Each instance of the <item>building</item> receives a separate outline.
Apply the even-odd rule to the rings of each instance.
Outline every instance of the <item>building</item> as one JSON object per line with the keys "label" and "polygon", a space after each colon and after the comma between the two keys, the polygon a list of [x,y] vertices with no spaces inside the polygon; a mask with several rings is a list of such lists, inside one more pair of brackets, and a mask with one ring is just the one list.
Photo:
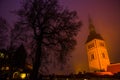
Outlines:
{"label": "building", "polygon": [[104,40],[100,34],[96,33],[95,27],[94,26],[90,17],[89,18],[89,34],[85,44],[87,49],[88,60],[89,64],[89,70],[90,72],[103,71],[107,71],[107,67],[110,63],[109,59],[106,45]]}
{"label": "building", "polygon": [[108,65],[107,70],[108,71],[113,73],[114,74],[120,72],[120,63],[116,63]]}

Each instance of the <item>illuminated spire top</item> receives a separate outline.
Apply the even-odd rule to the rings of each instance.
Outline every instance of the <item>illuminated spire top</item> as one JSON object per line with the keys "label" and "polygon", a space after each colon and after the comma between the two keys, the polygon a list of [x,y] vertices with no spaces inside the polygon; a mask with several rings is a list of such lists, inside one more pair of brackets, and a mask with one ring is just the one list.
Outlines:
{"label": "illuminated spire top", "polygon": [[89,33],[86,43],[93,40],[94,39],[98,39],[103,40],[102,36],[100,34],[96,33],[95,28],[90,17],[90,15],[88,19],[89,23]]}

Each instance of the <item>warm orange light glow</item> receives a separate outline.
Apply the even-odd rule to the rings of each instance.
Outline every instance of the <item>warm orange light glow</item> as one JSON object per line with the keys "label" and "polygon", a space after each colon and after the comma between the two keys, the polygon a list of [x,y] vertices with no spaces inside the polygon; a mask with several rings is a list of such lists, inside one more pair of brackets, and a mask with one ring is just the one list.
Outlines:
{"label": "warm orange light glow", "polygon": [[75,68],[75,74],[79,74],[77,73],[81,72],[81,69],[80,65],[76,65]]}
{"label": "warm orange light glow", "polygon": [[113,75],[113,73],[109,72],[97,72],[94,74],[101,75]]}
{"label": "warm orange light glow", "polygon": [[33,68],[34,67],[30,64],[26,64],[27,67],[32,70]]}

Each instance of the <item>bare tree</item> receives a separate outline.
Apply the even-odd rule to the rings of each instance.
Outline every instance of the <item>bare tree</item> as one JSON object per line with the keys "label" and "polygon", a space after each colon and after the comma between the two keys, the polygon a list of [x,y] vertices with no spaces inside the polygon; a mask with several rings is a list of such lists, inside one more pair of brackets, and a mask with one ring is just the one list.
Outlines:
{"label": "bare tree", "polygon": [[35,55],[33,63],[33,70],[31,76],[31,80],[37,80],[38,76],[38,70],[42,68],[41,66],[45,63],[49,63],[50,61],[50,60],[49,56],[53,53],[57,61],[63,65],[66,61],[69,55],[70,51],[71,50],[73,49],[76,43],[75,36],[76,36],[81,24],[79,20],[78,21],[77,13],[74,11],[70,11],[66,9],[62,9],[58,4],[58,1],[56,0],[27,0],[23,3],[23,7],[18,11],[18,14],[20,17],[19,23],[24,26],[29,27],[33,30],[34,39],[36,44],[36,48]]}
{"label": "bare tree", "polygon": [[33,36],[30,34],[30,30],[29,27],[26,27],[22,25],[21,24],[16,22],[14,26],[11,30],[10,35],[10,43],[9,50],[13,50],[13,51],[17,49],[21,44],[27,43],[28,39]]}

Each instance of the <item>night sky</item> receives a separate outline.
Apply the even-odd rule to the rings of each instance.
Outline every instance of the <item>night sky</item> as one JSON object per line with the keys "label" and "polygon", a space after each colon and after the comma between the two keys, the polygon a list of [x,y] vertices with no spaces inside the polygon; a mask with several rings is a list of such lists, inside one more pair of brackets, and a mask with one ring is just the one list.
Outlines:
{"label": "night sky", "polygon": [[[78,68],[82,71],[86,69],[88,65],[87,59],[87,55],[85,46],[85,42],[89,33],[88,26],[88,15],[90,15],[94,25],[96,29],[96,32],[100,33],[101,35],[104,39],[108,48],[108,50],[111,64],[112,63],[116,63],[120,62],[120,0],[60,0],[60,2],[62,6],[71,10],[76,10],[78,13],[78,15],[83,24],[79,33],[77,37],[77,44],[74,51],[72,52],[71,67],[76,68]],[[0,0],[0,16],[1,16],[5,17],[10,24],[12,26],[15,21],[17,20],[17,16],[11,13],[10,11],[12,11],[16,9],[20,8],[20,1],[22,0]]]}

